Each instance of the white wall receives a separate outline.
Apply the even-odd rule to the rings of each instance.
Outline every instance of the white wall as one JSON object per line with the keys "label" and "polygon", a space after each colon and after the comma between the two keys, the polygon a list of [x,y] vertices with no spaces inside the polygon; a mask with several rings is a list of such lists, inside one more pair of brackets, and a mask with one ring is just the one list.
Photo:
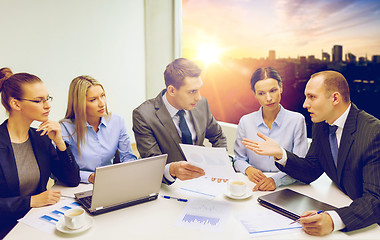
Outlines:
{"label": "white wall", "polygon": [[[27,72],[37,75],[45,82],[50,94],[54,99],[50,119],[59,120],[64,117],[66,109],[68,87],[71,80],[75,77],[81,75],[90,75],[97,79],[104,85],[107,95],[108,106],[111,111],[125,118],[129,134],[133,139],[132,124],[132,110],[145,100],[146,91],[145,76],[145,49],[144,0],[31,0],[1,0],[0,67],[9,67],[15,72]],[[6,117],[5,110],[1,107],[0,116],[1,123]]]}
{"label": "white wall", "polygon": [[145,0],[145,5],[146,49],[146,84],[147,82],[146,95],[147,99],[156,97],[161,90],[165,88],[164,79],[163,74],[167,65],[174,60],[175,56],[174,49],[175,35],[174,22],[174,14],[175,12],[174,3],[182,0]]}

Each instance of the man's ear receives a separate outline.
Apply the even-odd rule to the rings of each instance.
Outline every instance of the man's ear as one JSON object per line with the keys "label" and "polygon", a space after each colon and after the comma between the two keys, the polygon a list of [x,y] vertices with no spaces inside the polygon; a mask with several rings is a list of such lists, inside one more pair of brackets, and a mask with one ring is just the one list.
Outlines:
{"label": "man's ear", "polygon": [[169,85],[167,88],[167,94],[171,95],[169,96],[174,96],[175,94],[176,89],[173,85]]}
{"label": "man's ear", "polygon": [[339,104],[342,100],[342,95],[338,92],[334,92],[332,93],[333,105],[335,105]]}
{"label": "man's ear", "polygon": [[21,110],[21,106],[20,103],[17,99],[13,98],[9,101],[9,104],[12,110],[16,110],[17,111]]}

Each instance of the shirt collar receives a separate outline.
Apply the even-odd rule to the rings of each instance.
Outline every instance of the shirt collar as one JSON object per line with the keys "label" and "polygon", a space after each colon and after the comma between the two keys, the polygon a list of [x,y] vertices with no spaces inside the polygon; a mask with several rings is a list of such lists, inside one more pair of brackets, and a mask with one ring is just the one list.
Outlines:
{"label": "shirt collar", "polygon": [[[177,109],[170,104],[167,99],[166,94],[167,94],[165,91],[165,93],[162,98],[163,98],[163,100],[164,104],[168,111],[172,119],[175,115],[176,117],[176,115],[179,110],[180,109]],[[185,110],[186,113],[189,111]]]}
{"label": "shirt collar", "polygon": [[[104,125],[106,128],[109,121],[104,117],[102,117],[101,120],[100,124],[99,125],[99,126]],[[92,129],[92,127],[87,121],[86,124],[87,128],[91,127]]]}
{"label": "shirt collar", "polygon": [[351,102],[350,104],[343,114],[335,121],[331,124],[334,125],[339,126],[337,127],[343,129],[343,128],[346,121],[351,107]]}
{"label": "shirt collar", "polygon": [[[276,118],[273,123],[280,127],[284,117],[285,111],[281,104],[280,105],[280,109],[279,113],[278,113]],[[258,117],[257,126],[264,125],[265,125],[265,123],[263,119],[262,111],[262,107],[260,107],[260,109],[258,111]]]}

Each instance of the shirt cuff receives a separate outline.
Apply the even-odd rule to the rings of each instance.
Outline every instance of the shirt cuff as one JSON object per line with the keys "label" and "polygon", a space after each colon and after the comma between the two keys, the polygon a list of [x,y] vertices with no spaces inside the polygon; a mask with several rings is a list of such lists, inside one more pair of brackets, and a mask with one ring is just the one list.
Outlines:
{"label": "shirt cuff", "polygon": [[336,211],[326,211],[327,215],[328,213],[332,219],[333,223],[333,227],[334,227],[333,231],[337,231],[342,229],[346,227],[342,220]]}
{"label": "shirt cuff", "polygon": [[169,168],[170,170],[170,167],[171,163],[167,164],[165,166],[164,172],[164,176],[168,181],[172,183],[175,182],[176,179],[171,176],[170,172]]}
{"label": "shirt cuff", "polygon": [[282,165],[283,166],[285,166],[287,161],[287,156],[286,152],[284,148],[281,148],[283,153],[283,155],[281,159],[277,160],[275,159],[277,158],[274,158],[276,162]]}
{"label": "shirt cuff", "polygon": [[88,180],[89,176],[94,172],[84,171],[80,171],[81,182],[84,183],[90,183]]}

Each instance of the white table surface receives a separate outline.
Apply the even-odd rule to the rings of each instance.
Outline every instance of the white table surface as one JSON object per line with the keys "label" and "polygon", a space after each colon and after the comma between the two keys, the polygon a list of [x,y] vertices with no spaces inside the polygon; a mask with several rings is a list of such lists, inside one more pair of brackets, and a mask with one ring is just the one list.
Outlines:
{"label": "white table surface", "polygon": [[[161,239],[169,240],[176,239],[240,239],[251,239],[248,233],[240,222],[235,218],[234,214],[246,211],[250,211],[264,208],[257,202],[256,198],[269,192],[254,192],[252,196],[248,199],[242,200],[233,200],[226,197],[222,194],[216,197],[215,200],[231,202],[233,204],[227,227],[221,232],[213,232],[202,230],[197,230],[183,227],[175,226],[175,221],[187,203],[165,199],[160,197],[156,200],[92,217],[94,221],[93,227],[83,233],[75,234],[67,234],[56,231],[52,234],[45,233],[38,230],[23,223],[18,223],[14,229],[7,235],[5,239],[25,239],[29,240],[38,239],[62,239],[66,238],[83,239]],[[297,184],[286,186],[289,188],[322,201],[338,207],[346,206],[352,202],[349,198],[336,187],[326,175],[322,175],[318,180],[309,185]],[[338,231],[323,237],[325,239],[380,239],[380,227],[376,224],[366,228],[348,233]],[[260,237],[255,237],[259,239],[317,239],[313,236],[311,236],[301,231],[297,233],[293,233]],[[162,184],[160,195],[169,195],[177,196],[183,191],[176,191],[184,182],[178,181],[170,186]],[[70,188],[59,186],[55,186],[52,188],[61,190],[62,194],[68,195],[93,188],[91,184],[81,184],[75,188]],[[29,211],[34,213],[41,210],[37,207]],[[238,174],[240,178],[247,179],[246,176]],[[182,197],[187,197],[185,192]]]}

